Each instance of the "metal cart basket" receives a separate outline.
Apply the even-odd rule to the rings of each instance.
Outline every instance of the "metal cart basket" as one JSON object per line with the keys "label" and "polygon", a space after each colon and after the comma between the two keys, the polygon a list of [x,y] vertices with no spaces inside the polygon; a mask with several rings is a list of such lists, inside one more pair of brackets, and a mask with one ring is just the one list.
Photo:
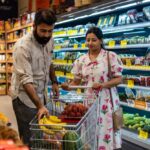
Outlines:
{"label": "metal cart basket", "polygon": [[[55,124],[51,125],[46,124],[42,125],[38,123],[37,117],[34,118],[30,123],[30,129],[32,133],[31,142],[32,147],[30,148],[33,150],[96,150],[97,140],[96,136],[97,126],[97,114],[99,106],[98,98],[94,95],[79,94],[71,93],[72,94],[63,95],[62,97],[62,95],[58,98],[52,98],[46,106],[50,112],[51,115],[54,115],[59,117],[61,113],[64,109],[67,104],[72,103],[79,103],[79,102],[85,105],[90,104],[91,104],[88,110],[84,116],[76,123],[68,123],[64,125]],[[69,132],[73,134],[71,138],[70,140],[65,140],[64,135]],[[42,129],[41,126],[44,126],[48,129],[47,132]],[[68,148],[65,148],[66,143]]]}

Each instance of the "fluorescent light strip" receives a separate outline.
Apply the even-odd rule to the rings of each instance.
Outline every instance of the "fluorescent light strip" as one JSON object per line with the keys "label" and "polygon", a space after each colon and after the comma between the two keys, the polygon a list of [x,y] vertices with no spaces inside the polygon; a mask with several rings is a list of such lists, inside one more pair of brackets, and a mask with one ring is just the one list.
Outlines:
{"label": "fluorescent light strip", "polygon": [[143,0],[142,3],[145,3],[150,2],[150,0]]}
{"label": "fluorescent light strip", "polygon": [[134,34],[141,33],[145,33],[145,31],[139,31],[135,32],[124,33],[122,33],[127,35],[128,34]]}
{"label": "fluorescent light strip", "polygon": [[[89,16],[94,16],[106,13],[119,9],[125,8],[137,5],[139,3],[131,3],[133,4],[129,4],[117,7],[116,8],[103,10],[104,11],[95,12],[89,15],[86,15],[75,18],[73,18],[66,20],[58,22],[55,24],[58,25],[64,23],[66,23],[72,21],[81,19],[91,17]],[[144,0],[143,3],[145,2],[149,2],[150,0]]]}

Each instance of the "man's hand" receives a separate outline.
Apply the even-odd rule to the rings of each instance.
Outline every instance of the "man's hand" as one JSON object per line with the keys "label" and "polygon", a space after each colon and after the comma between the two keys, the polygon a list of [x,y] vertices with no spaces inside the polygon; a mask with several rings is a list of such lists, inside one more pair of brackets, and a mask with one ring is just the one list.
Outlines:
{"label": "man's hand", "polygon": [[55,96],[59,96],[59,89],[58,85],[54,83],[52,86],[53,95]]}
{"label": "man's hand", "polygon": [[103,84],[99,83],[94,83],[92,87],[94,90],[98,90],[101,91],[103,87]]}
{"label": "man's hand", "polygon": [[38,109],[38,114],[37,112],[38,120],[40,120],[44,114],[45,115],[48,117],[49,116],[49,112],[47,108],[44,106],[42,106],[42,107]]}

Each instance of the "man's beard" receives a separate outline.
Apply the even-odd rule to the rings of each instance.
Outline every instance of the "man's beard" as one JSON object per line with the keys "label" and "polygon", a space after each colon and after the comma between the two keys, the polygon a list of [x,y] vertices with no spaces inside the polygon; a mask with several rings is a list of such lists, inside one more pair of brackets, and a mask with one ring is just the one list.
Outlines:
{"label": "man's beard", "polygon": [[38,43],[44,45],[48,43],[51,37],[50,36],[48,37],[41,37],[38,35],[36,30],[32,33],[34,33],[34,36]]}

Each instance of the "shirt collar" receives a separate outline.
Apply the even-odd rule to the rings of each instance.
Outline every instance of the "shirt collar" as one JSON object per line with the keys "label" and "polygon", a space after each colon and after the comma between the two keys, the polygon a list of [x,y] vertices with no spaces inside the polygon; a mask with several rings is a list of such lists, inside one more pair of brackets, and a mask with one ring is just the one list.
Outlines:
{"label": "shirt collar", "polygon": [[94,62],[91,61],[89,57],[89,52],[87,53],[85,59],[84,60],[86,65],[97,64],[101,59],[105,53],[105,50],[103,49],[102,48],[96,59]]}

